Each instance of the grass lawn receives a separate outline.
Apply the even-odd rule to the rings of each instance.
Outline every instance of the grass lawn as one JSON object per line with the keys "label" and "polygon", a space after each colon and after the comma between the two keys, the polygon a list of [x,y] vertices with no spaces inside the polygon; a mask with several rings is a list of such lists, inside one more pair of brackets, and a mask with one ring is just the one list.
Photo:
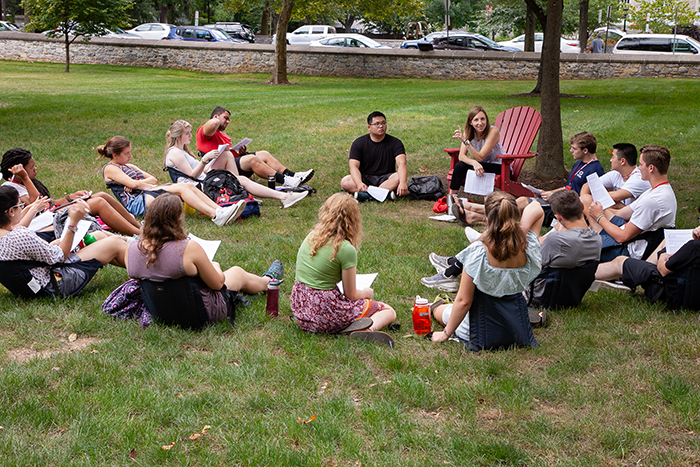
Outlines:
{"label": "grass lawn", "polygon": [[[219,75],[155,69],[74,65],[66,75],[61,64],[0,63],[0,152],[19,146],[33,151],[41,179],[56,197],[76,189],[105,190],[94,148],[116,133],[131,139],[135,163],[166,182],[166,174],[161,172],[165,131],[173,120],[183,118],[198,128],[217,104],[232,109],[231,137],[253,137],[250,149],[268,149],[295,170],[317,169],[312,184],[319,193],[284,211],[268,200],[262,207],[263,217],[220,229],[203,217],[187,217],[188,228],[200,237],[224,240],[216,259],[226,268],[236,264],[259,274],[277,257],[286,267],[278,320],[268,319],[262,297],[240,312],[235,329],[224,322],[198,332],[112,320],[99,310],[104,298],[127,278],[125,271],[107,266],[77,299],[20,301],[0,287],[0,457],[7,466],[54,465],[426,466],[553,465],[695,465],[700,463],[700,321],[694,312],[671,313],[638,297],[604,291],[588,294],[579,308],[550,313],[548,328],[534,330],[541,348],[475,354],[452,342],[437,345],[413,336],[409,309],[416,293],[432,298],[436,292],[420,285],[419,277],[433,274],[427,253],[453,254],[467,246],[461,227],[430,221],[432,202],[365,203],[361,207],[365,235],[357,272],[379,272],[374,297],[395,306],[401,326],[394,351],[340,338],[304,334],[290,320],[289,301],[297,247],[315,222],[317,210],[326,197],[338,191],[351,140],[366,132],[365,116],[377,108],[388,115],[389,133],[402,139],[409,155],[409,176],[446,173],[449,161],[441,149],[455,145],[450,137],[473,105],[483,105],[491,116],[518,104],[540,108],[538,99],[508,97],[531,90],[533,82],[338,79],[294,76],[294,87],[261,86],[267,75]],[[700,80],[598,80],[561,82],[562,92],[586,97],[562,99],[563,139],[583,130],[597,135],[601,162],[609,168],[609,149],[616,142],[667,145],[672,155],[670,178],[678,199],[677,227],[696,227],[700,192],[697,166],[700,135]]]}

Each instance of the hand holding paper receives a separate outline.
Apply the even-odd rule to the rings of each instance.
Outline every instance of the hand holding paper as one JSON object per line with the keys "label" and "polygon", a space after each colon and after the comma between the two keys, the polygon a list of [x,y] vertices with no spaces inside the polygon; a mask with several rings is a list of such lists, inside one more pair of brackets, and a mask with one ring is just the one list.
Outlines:
{"label": "hand holding paper", "polygon": [[615,205],[615,201],[611,197],[608,192],[603,185],[599,177],[595,172],[587,176],[587,180],[591,194],[593,198],[594,202],[600,202],[603,208],[603,210]]}
{"label": "hand holding paper", "polygon": [[466,177],[464,187],[464,191],[472,194],[485,196],[493,193],[495,182],[495,174],[491,173],[485,173],[480,177],[476,175],[475,171],[469,170]]}

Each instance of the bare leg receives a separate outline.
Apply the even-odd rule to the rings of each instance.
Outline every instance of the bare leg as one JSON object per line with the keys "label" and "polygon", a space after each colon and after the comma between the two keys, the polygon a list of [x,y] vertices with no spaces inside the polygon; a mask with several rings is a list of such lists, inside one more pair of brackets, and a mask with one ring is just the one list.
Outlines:
{"label": "bare leg", "polygon": [[658,258],[660,251],[666,247],[665,242],[665,240],[662,240],[662,241],[659,245],[649,256],[646,261],[651,263],[653,264],[657,264],[658,262]]}
{"label": "bare leg", "polygon": [[226,151],[220,155],[212,165],[211,169],[223,169],[229,171],[235,175],[240,178],[239,172],[235,162],[235,158],[231,151]]}
{"label": "bare leg", "polygon": [[247,272],[243,269],[237,266],[235,266],[225,271],[224,270],[226,288],[233,291],[241,291],[246,293],[255,294],[267,291],[267,286],[270,280],[270,277],[257,276]]}
{"label": "bare leg", "polygon": [[396,320],[396,314],[393,308],[385,304],[383,308],[370,317],[373,323],[368,330],[373,331],[377,331],[387,326],[392,323]]}
{"label": "bare leg", "polygon": [[[262,178],[266,179],[268,175],[273,174],[279,172],[275,169],[264,162],[261,158],[256,155],[248,154],[250,155],[240,156],[240,162],[241,168],[246,171],[251,171]],[[281,174],[284,170],[283,166],[280,172]],[[257,154],[262,152],[260,150]]]}
{"label": "bare leg", "polygon": [[350,175],[346,175],[341,179],[341,183],[340,184],[342,189],[348,192],[353,193],[358,192],[359,188],[355,183]]}
{"label": "bare leg", "polygon": [[97,259],[104,265],[109,263],[119,267],[125,268],[125,253],[127,249],[127,243],[123,238],[116,236],[110,236],[110,237],[100,240],[89,245],[77,252],[77,254],[82,260]]}
{"label": "bare leg", "polygon": [[619,256],[612,261],[604,263],[599,264],[595,276],[596,280],[618,280],[622,277],[623,266],[624,262],[628,259],[626,256]]}
{"label": "bare leg", "polygon": [[[178,184],[167,185],[156,187],[177,195],[186,203],[194,209],[203,213],[211,218],[215,217],[218,206],[202,192],[193,185],[188,183],[176,183]],[[150,205],[154,198],[150,196],[146,196],[146,206]]]}
{"label": "bare leg", "polygon": [[521,216],[521,227],[526,233],[529,229],[539,236],[544,219],[544,212],[540,204],[536,201],[532,201],[524,210]]}
{"label": "bare leg", "polygon": [[262,160],[265,164],[274,169],[279,173],[284,173],[286,167],[267,151],[262,150],[255,152],[255,155]]}
{"label": "bare leg", "polygon": [[394,191],[398,188],[400,180],[399,178],[399,174],[395,172],[386,180],[378,187],[383,188],[388,190],[393,191]]}
{"label": "bare leg", "polygon": [[254,196],[272,199],[283,200],[288,198],[290,194],[277,191],[255,182],[246,177],[239,175],[235,162],[234,156],[230,151],[226,151],[216,160],[212,166],[213,169],[222,169],[227,170],[233,173],[244,188]]}
{"label": "bare leg", "polygon": [[433,310],[433,316],[438,322],[444,326],[446,325],[446,324],[443,319],[443,313],[445,309],[449,306],[451,305],[448,304],[442,304],[444,305],[440,305]]}
{"label": "bare leg", "polygon": [[[132,215],[126,211],[120,203],[103,193],[96,194],[105,196],[98,196],[94,195],[86,201],[92,214],[100,217],[104,223],[118,232],[129,235],[141,235],[140,225]],[[108,201],[111,200],[119,206],[126,216],[123,215]]]}
{"label": "bare leg", "polygon": [[[457,206],[459,210],[463,213],[468,224],[476,222],[486,223],[487,221],[485,214],[469,210],[464,210],[457,201],[457,197],[453,195],[454,197],[454,202]],[[462,202],[466,208],[468,204],[475,207],[480,205],[474,203]]]}

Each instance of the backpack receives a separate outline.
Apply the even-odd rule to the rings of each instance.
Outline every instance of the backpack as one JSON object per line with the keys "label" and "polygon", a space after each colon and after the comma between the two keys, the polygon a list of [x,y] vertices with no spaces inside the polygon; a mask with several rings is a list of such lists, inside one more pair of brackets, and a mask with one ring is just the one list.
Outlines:
{"label": "backpack", "polygon": [[201,190],[218,205],[222,207],[230,206],[238,201],[243,200],[247,201],[246,207],[240,217],[242,219],[252,216],[261,216],[258,202],[253,200],[247,191],[240,183],[236,176],[227,170],[221,169],[214,169],[209,172],[201,184]]}
{"label": "backpack", "polygon": [[408,183],[409,196],[413,199],[424,200],[429,200],[436,201],[442,197],[443,197],[443,186],[439,177],[435,176],[424,176],[420,177],[415,177],[410,179]]}

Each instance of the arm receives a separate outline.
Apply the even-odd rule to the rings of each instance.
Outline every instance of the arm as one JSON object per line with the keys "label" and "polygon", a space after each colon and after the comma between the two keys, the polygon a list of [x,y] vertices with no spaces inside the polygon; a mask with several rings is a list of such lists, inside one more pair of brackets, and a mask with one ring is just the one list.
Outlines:
{"label": "arm", "polygon": [[20,179],[22,184],[28,192],[28,198],[26,197],[19,199],[23,202],[28,203],[26,204],[33,203],[39,197],[39,193],[25,169],[22,164],[18,164],[8,169],[13,175],[13,179]]}
{"label": "arm", "polygon": [[367,189],[367,185],[362,182],[362,176],[359,169],[360,165],[360,161],[353,159],[349,159],[350,176],[355,184],[358,188],[358,191],[365,192]]}
{"label": "arm", "polygon": [[49,197],[40,197],[33,203],[28,206],[22,211],[21,215],[21,219],[17,225],[21,225],[29,228],[29,225],[34,218],[38,212],[45,210],[49,205]]}
{"label": "arm", "polygon": [[207,163],[219,156],[218,150],[213,150],[205,154],[200,160],[195,168],[191,168],[191,167],[187,160],[184,152],[177,148],[171,148],[166,155],[166,167],[168,162],[178,170],[183,173],[191,177],[196,179],[202,174]]}
{"label": "arm", "polygon": [[208,137],[213,136],[220,126],[221,122],[222,115],[218,115],[213,117],[209,120],[203,125],[203,133]]}
{"label": "arm", "polygon": [[350,300],[367,299],[371,299],[373,296],[373,288],[368,288],[361,290],[356,290],[356,266],[348,268],[341,271],[341,276],[343,285],[344,293]]}
{"label": "arm", "polygon": [[452,335],[465,317],[471,306],[474,296],[475,286],[471,277],[467,274],[463,272],[461,278],[460,285],[449,320],[446,324],[443,332],[434,332],[432,338],[432,342],[444,342]]}
{"label": "arm", "polygon": [[543,191],[540,195],[540,196],[543,200],[548,201],[552,194],[563,189],[565,189],[565,187],[561,187],[553,190],[547,191]]}
{"label": "arm", "polygon": [[621,202],[624,200],[632,197],[632,194],[628,191],[623,189],[619,189],[621,190],[610,191],[609,194],[613,200],[617,203]]}
{"label": "arm", "polygon": [[186,246],[183,256],[183,265],[187,273],[192,275],[197,274],[204,282],[207,286],[213,290],[219,290],[225,285],[225,276],[218,264],[210,261],[202,247],[194,241],[189,241]]}
{"label": "arm", "polygon": [[399,181],[399,185],[397,191],[397,196],[404,196],[408,194],[407,179],[408,174],[407,163],[407,159],[406,154],[401,154],[396,157],[396,161],[398,168]]}
{"label": "arm", "polygon": [[[117,167],[113,165],[107,165],[104,170],[105,182],[109,182],[111,181],[132,189],[147,190],[155,188],[158,182],[152,175],[142,171],[146,179],[140,180],[134,180]],[[137,168],[136,166],[131,165],[132,167]]]}
{"label": "arm", "polygon": [[65,237],[60,241],[59,246],[64,254],[64,259],[67,259],[70,253],[75,233],[67,227],[72,226],[76,226],[80,220],[84,218],[85,214],[89,213],[89,207],[85,201],[80,200],[69,208],[67,224],[65,228],[67,229]]}
{"label": "arm", "polygon": [[[619,243],[623,243],[631,239],[640,234],[642,230],[633,224],[629,222],[626,223],[623,229],[612,223],[608,217],[611,213],[609,208],[604,214],[601,203],[595,202],[590,206],[589,211],[590,217],[595,218],[600,226],[616,241]],[[632,211],[628,206],[618,211],[617,211],[617,216],[625,218],[619,214],[621,213],[626,214],[628,209],[629,211],[628,220]]]}

